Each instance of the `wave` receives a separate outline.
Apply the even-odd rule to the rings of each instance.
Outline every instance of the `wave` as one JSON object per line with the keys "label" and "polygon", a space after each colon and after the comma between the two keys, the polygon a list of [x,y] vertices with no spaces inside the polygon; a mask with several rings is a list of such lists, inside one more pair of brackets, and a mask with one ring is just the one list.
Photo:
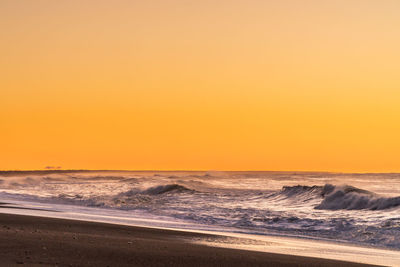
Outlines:
{"label": "wave", "polygon": [[400,206],[400,197],[383,197],[369,191],[346,185],[342,186],[335,186],[330,184],[326,184],[323,189],[322,195],[324,198],[322,202],[314,208],[316,209],[333,210],[361,210],[365,209],[370,210],[381,210],[388,209]]}
{"label": "wave", "polygon": [[[279,202],[283,201],[288,202],[289,203],[282,203],[282,205],[288,205],[299,204],[303,205],[304,204],[309,205],[311,200],[312,202],[317,201],[322,199],[323,186],[315,186],[317,185],[311,186],[298,185],[294,186],[283,186],[281,190],[277,192],[271,193],[265,197],[269,200],[280,203]],[[312,203],[315,205],[316,203]]]}
{"label": "wave", "polygon": [[280,192],[280,194],[284,195],[288,197],[293,197],[301,195],[310,194],[321,195],[322,193],[323,187],[321,186],[306,186],[299,185],[295,186],[284,186]]}
{"label": "wave", "polygon": [[380,196],[372,192],[348,185],[338,185],[326,184],[323,186],[304,186],[300,185],[294,186],[284,186],[280,192],[272,195],[272,196],[291,200],[295,202],[303,202],[316,199],[323,199],[320,203],[314,207],[315,209],[326,210],[381,210],[393,208],[400,206],[400,197],[386,197]]}
{"label": "wave", "polygon": [[161,185],[150,187],[144,190],[140,190],[139,188],[134,188],[130,190],[120,193],[114,196],[115,198],[122,197],[128,197],[148,195],[150,196],[153,195],[153,196],[166,194],[183,193],[188,193],[197,192],[182,185],[176,184],[167,184],[165,185]]}
{"label": "wave", "polygon": [[161,185],[149,188],[141,192],[142,194],[157,195],[168,193],[176,192],[180,193],[185,192],[193,192],[195,191],[184,186],[177,184],[168,184],[166,185]]}

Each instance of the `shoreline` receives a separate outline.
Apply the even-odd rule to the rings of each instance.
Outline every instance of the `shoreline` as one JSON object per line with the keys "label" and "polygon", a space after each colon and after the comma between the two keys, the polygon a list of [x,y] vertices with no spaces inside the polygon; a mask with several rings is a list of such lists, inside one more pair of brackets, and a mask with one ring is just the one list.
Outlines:
{"label": "shoreline", "polygon": [[217,235],[141,227],[53,218],[9,214],[1,213],[0,218],[0,256],[3,265],[11,265],[26,264],[30,266],[54,265],[63,266],[188,266],[308,266],[373,266],[364,264],[326,259],[265,252],[261,252],[238,249],[208,246],[194,241],[213,239],[217,240],[223,238]]}

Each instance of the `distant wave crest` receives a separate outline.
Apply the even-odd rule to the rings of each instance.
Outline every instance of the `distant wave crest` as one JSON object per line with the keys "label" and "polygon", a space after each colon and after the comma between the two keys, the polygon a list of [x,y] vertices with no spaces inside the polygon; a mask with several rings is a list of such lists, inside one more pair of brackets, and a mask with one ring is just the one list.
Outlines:
{"label": "distant wave crest", "polygon": [[166,185],[161,185],[149,188],[141,192],[142,194],[157,195],[173,192],[179,192],[177,193],[186,192],[193,192],[195,191],[184,186],[177,184],[168,184]]}

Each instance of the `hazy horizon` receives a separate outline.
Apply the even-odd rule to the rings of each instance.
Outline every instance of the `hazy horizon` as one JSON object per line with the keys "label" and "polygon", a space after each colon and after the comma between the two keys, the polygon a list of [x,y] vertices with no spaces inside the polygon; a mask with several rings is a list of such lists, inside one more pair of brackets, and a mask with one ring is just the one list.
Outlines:
{"label": "hazy horizon", "polygon": [[42,169],[0,169],[0,173],[9,172],[81,172],[118,172],[207,172],[214,173],[235,172],[245,172],[276,173],[301,173],[336,174],[396,174],[400,174],[400,172],[347,172],[335,171],[313,170],[208,170],[204,169],[204,170],[198,169],[200,170],[192,169],[194,170],[186,169],[73,169],[75,168],[69,169],[47,169]]}

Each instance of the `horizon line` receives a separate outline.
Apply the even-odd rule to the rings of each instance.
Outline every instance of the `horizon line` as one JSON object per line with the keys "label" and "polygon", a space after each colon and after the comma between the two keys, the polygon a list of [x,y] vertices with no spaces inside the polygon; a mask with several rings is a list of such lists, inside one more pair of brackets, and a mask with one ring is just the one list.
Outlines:
{"label": "horizon line", "polygon": [[0,170],[0,173],[11,172],[101,172],[99,171],[106,172],[283,172],[306,173],[321,173],[344,174],[400,174],[400,171],[389,171],[385,172],[367,171],[329,171],[325,170],[321,171],[317,170],[220,170],[210,169],[204,170],[198,169],[200,170],[192,169],[194,170],[182,169],[147,169],[27,169],[23,170],[17,169],[11,169],[7,170]]}

